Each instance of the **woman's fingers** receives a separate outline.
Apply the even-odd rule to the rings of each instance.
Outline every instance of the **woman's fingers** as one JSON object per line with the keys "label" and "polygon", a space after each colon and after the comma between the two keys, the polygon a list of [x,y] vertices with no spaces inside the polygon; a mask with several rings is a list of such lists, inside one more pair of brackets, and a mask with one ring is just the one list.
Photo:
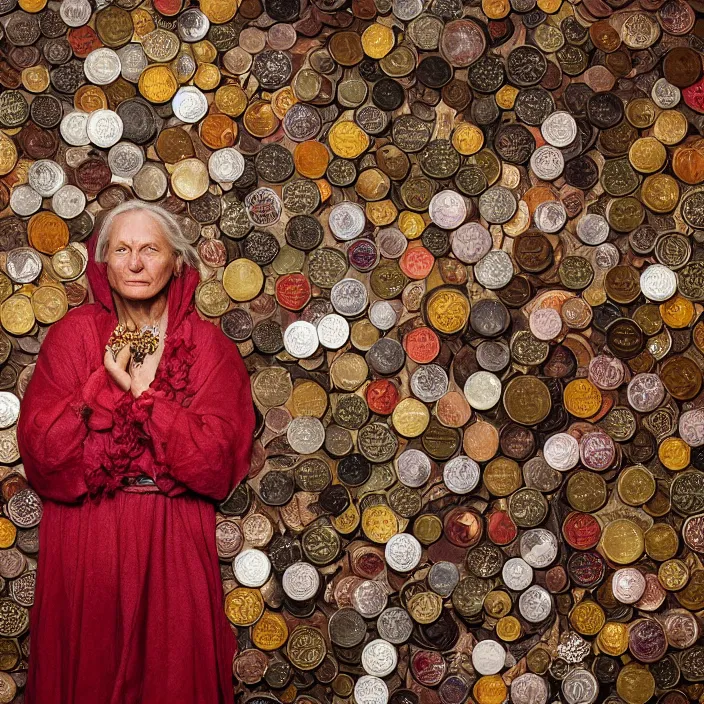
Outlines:
{"label": "woman's fingers", "polygon": [[130,345],[124,345],[120,350],[117,355],[116,359],[116,363],[121,370],[126,370],[130,360],[131,354]]}
{"label": "woman's fingers", "polygon": [[[129,390],[131,383],[131,378],[129,374],[113,356],[112,351],[108,348],[105,353],[104,360],[104,364],[108,372],[121,389],[125,391]],[[118,355],[118,361],[120,356],[125,348],[122,349]],[[127,347],[128,353],[129,351],[129,347]]]}

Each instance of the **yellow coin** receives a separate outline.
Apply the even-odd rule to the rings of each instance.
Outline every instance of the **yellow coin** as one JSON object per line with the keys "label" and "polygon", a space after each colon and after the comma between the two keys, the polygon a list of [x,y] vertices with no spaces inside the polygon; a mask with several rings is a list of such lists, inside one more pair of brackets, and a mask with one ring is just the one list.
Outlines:
{"label": "yellow coin", "polygon": [[217,24],[222,24],[231,20],[235,15],[240,4],[239,0],[200,0],[199,6],[201,10],[212,23]]}
{"label": "yellow coin", "polygon": [[481,676],[475,684],[473,688],[473,694],[477,704],[502,704],[507,699],[508,691],[503,679],[500,675]]}
{"label": "yellow coin", "polygon": [[413,524],[413,535],[424,545],[430,545],[435,542],[441,537],[443,530],[443,526],[442,522],[438,516],[431,514],[423,514],[416,519]]}
{"label": "yellow coin", "polygon": [[39,12],[44,9],[47,4],[47,0],[19,0],[19,7],[26,12],[31,13],[35,13]]}
{"label": "yellow coin", "polygon": [[620,565],[631,564],[640,558],[644,551],[644,538],[642,529],[629,519],[617,519],[610,522],[604,527],[600,541],[600,545],[606,557],[613,562]]}
{"label": "yellow coin", "polygon": [[442,610],[443,606],[442,598],[436,593],[427,591],[423,591],[415,594],[407,601],[407,611],[416,622],[423,625],[432,623],[438,619]]}
{"label": "yellow coin", "polygon": [[195,292],[195,300],[196,306],[205,316],[215,318],[224,314],[228,309],[231,302],[221,282],[216,279],[210,279],[200,283]]}
{"label": "yellow coin", "polygon": [[193,55],[197,63],[214,63],[217,58],[218,54],[217,50],[211,42],[207,40],[202,40],[191,45]]}
{"label": "yellow coin", "polygon": [[519,92],[517,88],[509,85],[505,85],[499,89],[495,95],[495,97],[498,107],[504,110],[512,110]]}
{"label": "yellow coin", "polygon": [[628,704],[644,704],[655,694],[655,680],[649,669],[645,666],[635,662],[631,662],[624,666],[619,673],[616,684],[617,694]]}
{"label": "yellow coin", "polygon": [[272,94],[271,102],[271,106],[274,113],[279,120],[283,120],[283,119],[290,108],[299,101],[290,85],[286,86]]}
{"label": "yellow coin", "polygon": [[677,591],[684,588],[689,579],[690,571],[686,564],[682,560],[676,559],[670,559],[662,563],[658,570],[658,580],[662,587],[669,591]]}
{"label": "yellow coin", "polygon": [[365,209],[366,217],[374,226],[381,227],[392,224],[396,219],[398,212],[393,202],[389,199],[373,202],[367,202]]}
{"label": "yellow coin", "polygon": [[426,226],[422,216],[418,213],[407,211],[402,211],[398,218],[398,225],[400,230],[408,240],[412,240],[420,237]]}
{"label": "yellow coin", "polygon": [[336,156],[347,159],[353,159],[358,157],[369,148],[370,144],[369,136],[357,125],[351,121],[342,121],[333,125],[328,134],[328,140],[331,149]]}
{"label": "yellow coin", "polygon": [[37,321],[42,324],[51,324],[62,318],[68,312],[68,301],[66,293],[62,286],[52,285],[41,285],[35,289],[31,297],[32,308]]}
{"label": "yellow coin", "polygon": [[676,144],[683,140],[687,133],[688,127],[687,119],[682,113],[677,110],[664,110],[657,117],[653,130],[654,136],[661,142],[666,145],[671,146]]}
{"label": "yellow coin", "polygon": [[456,151],[465,156],[476,154],[483,146],[484,142],[484,134],[476,125],[462,121],[455,129],[452,135],[452,144]]}
{"label": "yellow coin", "polygon": [[265,610],[264,613],[252,629],[252,641],[255,646],[261,650],[268,651],[273,651],[283,646],[287,641],[289,632],[285,619],[280,613]]}
{"label": "yellow coin", "polygon": [[0,306],[0,322],[7,332],[13,335],[24,335],[30,332],[35,324],[35,318],[30,298],[22,294],[14,294],[5,300]]}
{"label": "yellow coin", "polygon": [[18,155],[16,147],[13,141],[7,136],[4,133],[0,132],[0,176],[4,176],[11,172],[18,160]]}
{"label": "yellow coin", "polygon": [[0,548],[5,549],[10,547],[13,545],[16,538],[17,531],[15,525],[8,519],[0,516]]}
{"label": "yellow coin", "polygon": [[657,213],[665,213],[673,211],[679,201],[680,191],[677,181],[671,176],[667,174],[659,173],[647,177],[643,182],[641,189],[641,197],[644,204],[651,210]]}
{"label": "yellow coin", "polygon": [[417,437],[423,433],[428,426],[430,419],[430,414],[427,406],[419,400],[410,397],[404,399],[396,405],[392,414],[392,423],[397,432],[404,437],[409,438]]}
{"label": "yellow coin", "polygon": [[633,465],[622,470],[619,476],[617,484],[617,488],[619,496],[624,503],[633,506],[639,506],[647,502],[655,493],[656,489],[656,485],[654,477],[648,469],[641,465]]}
{"label": "yellow coin", "polygon": [[388,542],[391,538],[399,532],[398,520],[395,513],[387,505],[377,505],[366,508],[362,515],[362,528],[366,536],[374,542],[384,544]]}
{"label": "yellow coin", "polygon": [[[668,327],[679,329],[688,327],[694,318],[695,310],[692,302],[686,299],[679,294],[676,295],[659,305],[659,310],[663,321]],[[696,335],[695,337],[695,345],[696,343]]]}
{"label": "yellow coin", "polygon": [[174,167],[170,178],[172,191],[179,197],[188,201],[193,201],[205,194],[208,189],[209,183],[209,175],[207,166],[204,162],[197,158],[189,158],[180,160]]}
{"label": "yellow coin", "polygon": [[228,593],[225,598],[225,613],[230,622],[237,626],[249,626],[254,624],[260,617],[264,610],[264,603],[260,590],[243,587],[237,587]]}
{"label": "yellow coin", "polygon": [[392,29],[379,23],[373,23],[363,32],[361,40],[364,53],[372,59],[380,59],[387,55],[395,45],[395,37]]}
{"label": "yellow coin", "polygon": [[237,117],[242,114],[247,106],[247,98],[241,87],[237,84],[229,84],[218,89],[215,94],[215,103],[217,108],[222,112],[232,117]]}
{"label": "yellow coin", "polygon": [[234,301],[241,302],[250,300],[256,297],[259,293],[264,282],[264,276],[260,267],[253,261],[244,257],[242,257],[229,263],[225,269],[223,275],[223,285],[228,294]]}
{"label": "yellow coin", "polygon": [[562,0],[538,0],[538,8],[547,14],[553,14],[557,13],[560,8],[562,4]]}
{"label": "yellow coin", "polygon": [[659,170],[665,163],[667,155],[664,145],[660,141],[653,137],[642,137],[634,142],[631,146],[629,152],[629,161],[635,169],[643,173],[653,173]]}
{"label": "yellow coin", "polygon": [[495,628],[496,634],[499,638],[505,642],[512,642],[516,640],[521,636],[522,632],[520,621],[515,616],[505,616],[498,621]]}
{"label": "yellow coin", "polygon": [[672,471],[677,471],[682,470],[688,467],[690,463],[691,449],[681,438],[675,437],[668,437],[663,440],[658,450],[658,456],[662,464],[668,469]]}
{"label": "yellow coin", "polygon": [[134,10],[130,13],[136,36],[141,38],[145,36],[156,29],[156,25],[154,17],[146,8],[141,7]]}
{"label": "yellow coin", "polygon": [[482,0],[482,9],[485,15],[490,19],[497,20],[506,17],[510,11],[510,3],[506,0]]}
{"label": "yellow coin", "polygon": [[610,621],[605,623],[597,637],[597,645],[606,654],[616,657],[621,655],[628,649],[628,626],[624,623]]}
{"label": "yellow coin", "polygon": [[35,93],[42,93],[49,85],[50,79],[48,70],[44,66],[38,65],[24,69],[22,72],[21,78],[23,86],[30,92]]}
{"label": "yellow coin", "polygon": [[564,388],[564,402],[566,410],[573,415],[579,418],[588,418],[594,415],[600,410],[602,402],[602,396],[601,392],[592,382],[585,378],[580,378],[572,381]]}
{"label": "yellow coin", "polygon": [[575,606],[572,610],[569,617],[570,622],[574,629],[580,634],[586,636],[594,636],[601,630],[605,623],[606,618],[603,610],[601,606],[592,600],[586,599]]}
{"label": "yellow coin", "polygon": [[221,76],[219,69],[213,63],[201,63],[196,71],[193,81],[197,87],[204,91],[211,91],[216,89],[220,82]]}
{"label": "yellow coin", "polygon": [[427,300],[427,316],[429,324],[441,333],[449,335],[459,332],[464,328],[469,318],[470,306],[468,299],[459,291],[454,289],[440,289],[431,292]]}
{"label": "yellow coin", "polygon": [[667,561],[672,558],[677,554],[679,547],[679,539],[678,534],[673,527],[666,523],[655,523],[650,529],[646,531],[644,536],[645,544],[645,550],[649,557],[659,562]]}
{"label": "yellow coin", "polygon": [[337,532],[344,535],[348,535],[354,532],[358,527],[360,523],[360,515],[356,505],[353,502],[348,507],[343,513],[338,516],[331,516],[331,523]]}
{"label": "yellow coin", "polygon": [[511,598],[508,593],[502,590],[491,590],[486,596],[483,603],[483,607],[488,616],[496,619],[500,619],[507,616],[510,612],[513,606]]}
{"label": "yellow coin", "polygon": [[138,83],[138,87],[140,92],[149,102],[158,104],[167,102],[174,96],[179,86],[175,76],[166,64],[153,64],[144,69],[140,76]]}

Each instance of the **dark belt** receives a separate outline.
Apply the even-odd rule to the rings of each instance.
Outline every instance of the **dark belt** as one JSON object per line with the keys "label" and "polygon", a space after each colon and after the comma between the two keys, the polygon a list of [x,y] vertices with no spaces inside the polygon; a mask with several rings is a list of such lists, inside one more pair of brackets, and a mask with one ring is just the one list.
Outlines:
{"label": "dark belt", "polygon": [[121,490],[130,492],[141,493],[155,493],[160,492],[160,490],[152,478],[146,475],[138,475],[140,476],[129,477],[125,478],[124,483],[120,488]]}

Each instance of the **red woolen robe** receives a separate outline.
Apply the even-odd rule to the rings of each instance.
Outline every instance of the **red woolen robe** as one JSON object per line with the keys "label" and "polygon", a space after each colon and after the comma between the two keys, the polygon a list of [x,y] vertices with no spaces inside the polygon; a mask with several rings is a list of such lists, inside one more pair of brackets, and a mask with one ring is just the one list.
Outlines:
{"label": "red woolen robe", "polygon": [[[28,481],[44,501],[34,607],[30,611],[30,655],[25,704],[218,704],[233,701],[232,664],[237,642],[223,610],[223,592],[215,541],[215,500],[223,500],[249,471],[255,418],[248,375],[237,347],[214,324],[200,319],[192,306],[199,275],[191,266],[169,284],[166,345],[153,384],[139,399],[119,389],[103,368],[104,346],[118,321],[104,265],[90,259],[87,273],[95,301],[71,311],[48,331],[21,407],[17,436]],[[121,489],[123,477],[144,474],[154,478],[158,487]]]}

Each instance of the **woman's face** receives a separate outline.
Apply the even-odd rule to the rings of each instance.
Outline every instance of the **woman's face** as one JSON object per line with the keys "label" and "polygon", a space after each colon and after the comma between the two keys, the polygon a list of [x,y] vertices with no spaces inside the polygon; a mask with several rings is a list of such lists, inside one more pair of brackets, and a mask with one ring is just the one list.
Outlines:
{"label": "woman's face", "polygon": [[159,294],[168,283],[176,269],[177,257],[173,251],[158,222],[148,213],[141,211],[131,211],[119,215],[114,221],[109,238],[106,257],[108,279],[111,288],[123,298],[129,300],[147,300]]}

